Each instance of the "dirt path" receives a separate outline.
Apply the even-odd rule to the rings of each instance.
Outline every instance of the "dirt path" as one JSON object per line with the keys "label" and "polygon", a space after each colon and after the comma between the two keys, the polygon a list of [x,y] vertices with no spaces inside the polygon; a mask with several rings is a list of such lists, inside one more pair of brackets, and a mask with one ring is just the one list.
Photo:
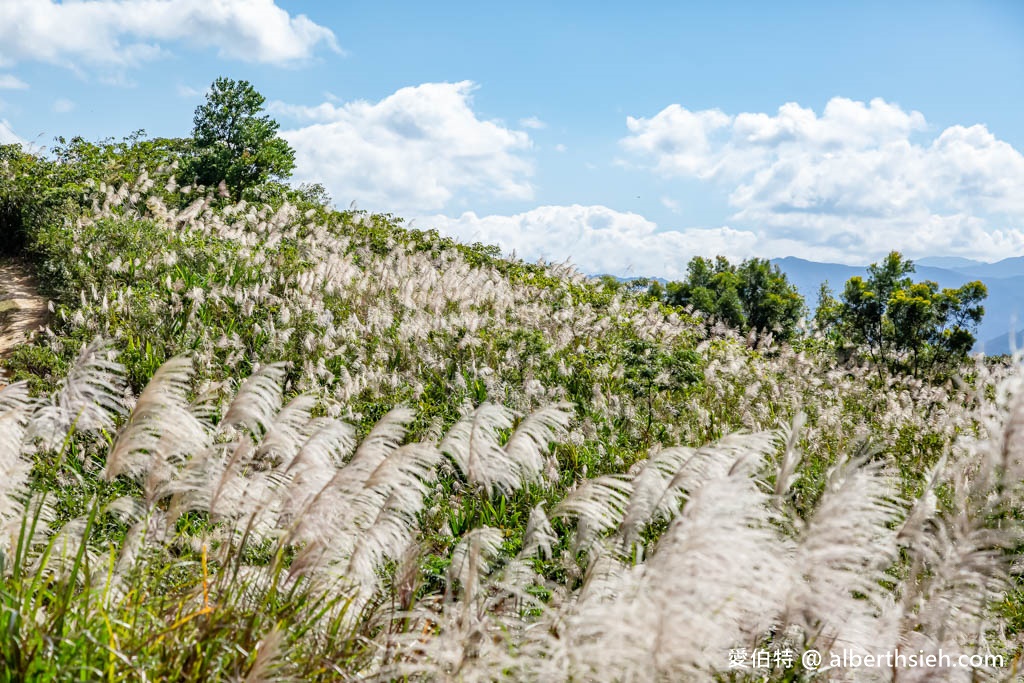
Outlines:
{"label": "dirt path", "polygon": [[[5,358],[19,346],[27,342],[32,336],[45,322],[48,314],[46,298],[39,295],[36,282],[29,267],[23,261],[3,258],[0,261],[0,359]],[[0,368],[0,387],[5,384],[3,370]]]}

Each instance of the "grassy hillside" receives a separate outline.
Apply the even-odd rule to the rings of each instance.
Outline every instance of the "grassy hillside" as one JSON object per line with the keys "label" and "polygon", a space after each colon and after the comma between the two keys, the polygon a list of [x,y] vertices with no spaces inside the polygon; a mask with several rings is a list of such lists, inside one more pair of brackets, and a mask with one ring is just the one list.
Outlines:
{"label": "grassy hillside", "polygon": [[[836,668],[817,674],[800,662],[803,651],[869,654],[895,650],[1003,656],[1001,664],[979,659],[948,677],[1003,678],[1017,671],[1022,618],[1015,574],[1021,537],[1020,379],[1014,366],[964,367],[961,381],[936,384],[837,363],[807,335],[788,345],[734,335],[608,280],[589,280],[566,266],[503,259],[496,249],[406,229],[392,216],[329,210],[313,192],[270,187],[240,202],[175,181],[175,166],[144,163],[123,148],[64,163],[53,210],[25,228],[25,247],[55,308],[47,330],[5,361],[14,383],[0,391],[0,679],[393,680],[894,679],[892,670]],[[758,669],[731,669],[730,654],[760,649],[789,654]],[[8,190],[22,181],[6,162],[0,180]]]}

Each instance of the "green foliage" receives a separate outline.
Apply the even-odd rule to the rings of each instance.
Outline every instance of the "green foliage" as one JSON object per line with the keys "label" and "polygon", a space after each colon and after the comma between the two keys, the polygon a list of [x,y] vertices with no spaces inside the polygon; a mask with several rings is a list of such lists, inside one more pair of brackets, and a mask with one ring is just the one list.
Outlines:
{"label": "green foliage", "polygon": [[655,397],[669,391],[677,392],[697,383],[702,379],[701,359],[695,351],[685,348],[665,349],[657,344],[640,338],[632,338],[625,341],[623,359],[625,390],[643,406],[643,429],[640,443],[645,450],[655,440],[664,441],[666,434],[653,434],[655,414],[654,405]]}
{"label": "green foliage", "polygon": [[791,339],[795,333],[798,321],[805,311],[805,305],[795,286],[789,283],[784,273],[765,259],[747,259],[737,266],[720,256],[713,261],[703,257],[694,257],[688,264],[686,279],[680,282],[670,282],[663,290],[659,283],[650,286],[648,292],[674,306],[689,306],[744,332],[753,330],[763,334],[770,332],[782,339]]}
{"label": "green foliage", "polygon": [[91,208],[98,187],[126,187],[128,183],[136,183],[144,173],[154,176],[165,175],[179,162],[188,145],[186,141],[178,139],[145,139],[141,130],[120,141],[110,139],[91,143],[78,136],[70,139],[58,138],[49,155],[27,152],[18,145],[0,145],[0,254],[35,254],[34,237],[40,231],[59,228]]}
{"label": "green foliage", "polygon": [[258,186],[268,180],[283,180],[289,177],[294,167],[295,153],[284,139],[277,136],[279,124],[268,115],[262,113],[265,99],[249,82],[220,77],[213,82],[205,102],[197,108],[195,113],[191,156],[185,170],[198,184],[212,187],[223,181],[234,198],[241,197],[243,190]]}
{"label": "green foliage", "polygon": [[[72,140],[51,160],[11,155],[25,179],[4,186],[31,215],[46,208],[56,220],[32,218],[23,230],[57,304],[49,331],[6,361],[15,379],[27,379],[35,396],[52,396],[81,346],[99,334],[113,340],[130,391],[137,396],[167,359],[185,353],[196,361],[185,412],[213,423],[226,414],[219,398],[259,368],[283,360],[281,401],[316,399],[307,425],[290,409],[266,409],[267,428],[253,429],[232,457],[261,457],[208,470],[250,496],[272,495],[271,511],[292,498],[277,494],[307,480],[300,466],[335,417],[364,437],[395,404],[417,411],[404,442],[436,443],[477,404],[499,401],[522,419],[543,406],[562,401],[572,419],[564,439],[545,452],[544,478],[512,491],[486,491],[447,460],[432,474],[422,509],[400,519],[417,531],[407,559],[379,563],[370,596],[353,608],[351,585],[317,585],[301,577],[300,544],[252,541],[231,526],[231,509],[191,510],[154,532],[174,507],[172,493],[149,500],[145,553],[121,562],[132,520],[114,514],[117,501],[141,497],[143,485],[124,476],[100,478],[116,433],[69,434],[62,453],[35,451],[30,488],[52,502],[52,531],[32,554],[0,558],[19,573],[0,582],[0,679],[230,679],[457,678],[431,659],[421,676],[402,668],[442,639],[513,653],[523,633],[571,633],[572,619],[533,628],[564,605],[587,605],[579,590],[612,563],[609,577],[639,575],[632,567],[672,547],[664,534],[697,521],[711,529],[742,506],[731,503],[746,478],[765,491],[779,489],[762,524],[737,519],[733,532],[780,528],[793,537],[773,538],[769,555],[786,555],[817,523],[822,500],[836,492],[834,471],[849,454],[869,454],[892,473],[901,499],[917,499],[930,470],[960,433],[980,429],[965,407],[971,392],[948,386],[924,393],[900,376],[879,390],[858,364],[837,371],[832,356],[786,344],[754,349],[681,313],[687,304],[739,327],[792,336],[802,303],[784,277],[764,261],[693,260],[685,283],[590,280],[567,268],[505,259],[497,247],[460,244],[433,231],[409,230],[395,216],[332,211],[324,189],[262,181],[236,203],[178,186],[174,167],[189,143],[133,139],[121,143]],[[938,317],[951,321],[936,344],[963,345],[960,331],[979,318],[983,287],[946,292],[902,282],[901,268],[882,265],[877,288],[889,287],[889,315],[922,335]],[[732,559],[748,549],[723,536],[705,539],[678,580],[706,570],[722,585],[759,565]],[[478,599],[450,576],[455,548],[486,526],[497,532],[496,556],[481,573]],[[604,474],[624,488],[595,519],[556,517],[554,510]],[[80,541],[62,573],[35,572],[39,552],[57,552],[61,529],[78,529]],[[537,508],[549,514],[554,537],[548,552],[518,558]],[[149,474],[176,478],[219,450],[176,452]],[[143,444],[139,456],[177,445],[176,420],[161,430],[151,414],[136,425],[161,438]],[[826,293],[818,315],[835,320],[830,332],[841,339],[844,304]],[[808,414],[790,450],[764,434]],[[745,441],[706,445],[740,429],[762,444],[752,458]],[[700,489],[726,472],[739,489],[714,496]],[[846,535],[826,548],[824,570],[852,544]],[[536,572],[524,589],[505,596],[504,580]],[[499,678],[478,673],[475,649],[467,648],[465,677]],[[801,461],[781,489],[778,475],[793,452]],[[900,526],[894,524],[870,530],[867,547],[884,548],[876,539]],[[575,544],[589,532],[606,548],[589,553]],[[867,306],[876,297],[867,282],[851,291]],[[210,432],[218,444],[242,435],[233,427]],[[417,497],[406,487],[386,499],[389,506]],[[275,458],[302,452],[294,471]],[[342,467],[358,458],[340,456],[323,467]],[[632,524],[636,532],[624,546],[617,535]],[[507,446],[511,429],[503,429],[495,447]],[[722,514],[699,506],[728,502]],[[663,490],[675,480],[678,500]],[[833,500],[830,515],[849,508]],[[297,520],[284,515],[278,533]]]}
{"label": "green foliage", "polygon": [[849,345],[870,355],[877,367],[886,367],[891,371],[904,370],[916,375],[922,370],[947,367],[963,361],[974,344],[974,333],[984,314],[982,303],[988,291],[981,281],[969,282],[958,288],[941,288],[933,281],[914,282],[910,276],[915,270],[913,263],[897,252],[892,252],[881,262],[869,266],[867,280],[857,275],[848,280],[838,302],[825,287],[820,296],[816,320],[819,326],[839,349]]}
{"label": "green foliage", "polygon": [[38,160],[31,155],[23,152],[20,145],[1,145],[0,150],[0,170],[2,181],[0,185],[0,254],[16,254],[24,250],[26,238],[26,225],[42,220],[47,208],[37,195],[37,188],[33,187],[34,181],[41,175],[36,165]]}

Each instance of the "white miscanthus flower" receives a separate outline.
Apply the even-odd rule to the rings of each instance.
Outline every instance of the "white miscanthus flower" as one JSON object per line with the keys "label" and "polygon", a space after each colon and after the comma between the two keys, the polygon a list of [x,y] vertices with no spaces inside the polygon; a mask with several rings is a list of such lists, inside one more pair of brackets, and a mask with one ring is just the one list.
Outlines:
{"label": "white miscanthus flower", "polygon": [[206,293],[203,288],[196,286],[190,289],[186,294],[186,298],[192,301],[197,307],[202,305],[206,299]]}

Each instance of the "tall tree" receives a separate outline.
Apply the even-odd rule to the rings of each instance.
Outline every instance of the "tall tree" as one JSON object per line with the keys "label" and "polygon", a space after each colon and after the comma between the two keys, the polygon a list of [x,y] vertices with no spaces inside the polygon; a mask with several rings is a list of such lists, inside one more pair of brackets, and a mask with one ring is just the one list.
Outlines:
{"label": "tall tree", "polygon": [[198,183],[209,186],[218,185],[222,180],[234,196],[239,197],[244,189],[271,180],[282,180],[288,178],[294,168],[295,153],[285,140],[277,135],[279,124],[269,116],[262,113],[265,99],[249,82],[220,77],[213,82],[205,102],[196,109],[194,118],[193,139],[194,153],[187,169]]}
{"label": "tall tree", "polygon": [[777,266],[773,266],[767,259],[752,258],[745,261],[736,269],[740,280],[737,289],[739,298],[743,305],[747,326],[760,331],[774,331],[786,338],[791,336],[800,318],[805,313],[805,303],[795,286],[791,284]]}

